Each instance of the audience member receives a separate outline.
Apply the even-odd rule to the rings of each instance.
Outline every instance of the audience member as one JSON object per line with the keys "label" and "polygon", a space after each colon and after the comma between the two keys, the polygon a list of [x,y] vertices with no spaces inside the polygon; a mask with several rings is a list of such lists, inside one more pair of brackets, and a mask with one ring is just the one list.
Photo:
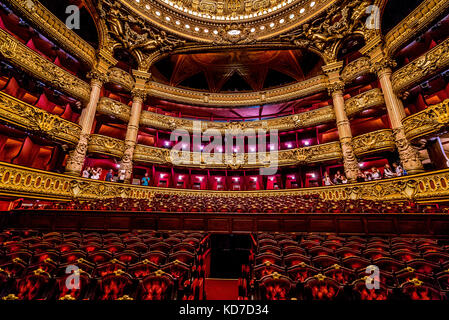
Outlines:
{"label": "audience member", "polygon": [[82,177],[85,178],[90,178],[91,176],[91,168],[89,167],[85,167],[85,168],[82,173]]}
{"label": "audience member", "polygon": [[150,179],[148,173],[145,173],[145,175],[142,179],[141,181],[141,185],[145,186],[149,186],[150,182]]}
{"label": "audience member", "polygon": [[120,169],[118,175],[118,181],[116,182],[123,183],[124,183],[126,176],[126,170],[124,169]]}
{"label": "audience member", "polygon": [[342,184],[342,176],[340,172],[341,171],[337,171],[337,172],[334,177],[333,183],[337,185],[338,184]]}
{"label": "audience member", "polygon": [[372,180],[378,180],[382,179],[382,177],[381,173],[376,167],[372,167],[371,172]]}
{"label": "audience member", "polygon": [[110,182],[113,180],[113,175],[114,177],[113,171],[114,170],[110,169],[107,174],[105,178],[105,181]]}
{"label": "audience member", "polygon": [[396,175],[396,174],[391,168],[389,164],[385,164],[384,169],[384,178],[388,179],[391,178],[395,177]]}
{"label": "audience member", "polygon": [[325,172],[324,174],[323,181],[323,185],[325,186],[329,186],[333,185],[333,183],[328,173],[329,172]]}

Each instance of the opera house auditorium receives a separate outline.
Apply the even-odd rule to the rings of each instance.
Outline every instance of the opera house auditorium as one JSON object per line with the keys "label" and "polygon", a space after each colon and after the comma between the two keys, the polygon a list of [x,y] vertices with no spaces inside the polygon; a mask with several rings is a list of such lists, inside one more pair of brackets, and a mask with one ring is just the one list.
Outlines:
{"label": "opera house auditorium", "polygon": [[0,0],[0,301],[11,300],[127,300],[212,301],[216,300],[273,301],[449,300],[449,19],[449,0]]}

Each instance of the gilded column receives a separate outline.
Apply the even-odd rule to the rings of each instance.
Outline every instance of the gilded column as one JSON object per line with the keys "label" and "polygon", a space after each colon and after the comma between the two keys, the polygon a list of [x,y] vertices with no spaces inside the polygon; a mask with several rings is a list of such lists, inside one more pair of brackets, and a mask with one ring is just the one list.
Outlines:
{"label": "gilded column", "polygon": [[343,62],[337,62],[335,63],[329,64],[323,67],[324,72],[328,75],[329,79],[328,91],[330,96],[332,96],[334,110],[336,117],[337,125],[343,156],[345,175],[350,182],[355,181],[360,170],[359,165],[353,150],[352,141],[352,134],[349,120],[346,113],[345,107],[345,103],[343,95],[344,85],[340,78],[340,71],[343,66]]}
{"label": "gilded column", "polygon": [[117,62],[113,57],[111,53],[105,50],[100,50],[98,53],[98,60],[94,69],[87,75],[91,80],[91,92],[89,102],[82,112],[80,118],[79,123],[82,128],[79,141],[75,149],[70,152],[65,171],[67,174],[72,175],[79,176],[84,165],[90,134],[92,130],[92,126],[95,118],[97,105],[100,98],[101,89],[104,83],[106,83],[108,79],[108,71],[109,67],[116,64]]}
{"label": "gilded column", "polygon": [[131,109],[130,118],[128,123],[125,141],[125,148],[120,167],[121,170],[125,169],[125,182],[128,183],[130,182],[133,170],[133,165],[134,151],[137,144],[138,133],[143,101],[145,100],[146,94],[145,86],[150,77],[150,75],[146,72],[133,70],[133,75],[135,76],[136,80],[135,86],[132,92],[133,97],[133,101]]}
{"label": "gilded column", "polygon": [[415,174],[423,172],[424,169],[417,150],[413,147],[406,137],[402,121],[406,116],[405,110],[402,102],[395,93],[392,86],[391,79],[392,70],[391,67],[395,66],[395,62],[385,56],[380,46],[378,46],[370,52],[372,64],[372,71],[377,74],[385,100],[386,105],[397,148],[402,165],[409,174]]}
{"label": "gilded column", "polygon": [[79,176],[83,167],[88,146],[89,138],[96,113],[97,106],[100,96],[101,89],[107,78],[105,74],[99,71],[94,71],[89,74],[91,81],[91,91],[89,103],[83,110],[80,117],[79,123],[82,129],[78,143],[75,149],[70,152],[65,171],[67,174],[72,175]]}

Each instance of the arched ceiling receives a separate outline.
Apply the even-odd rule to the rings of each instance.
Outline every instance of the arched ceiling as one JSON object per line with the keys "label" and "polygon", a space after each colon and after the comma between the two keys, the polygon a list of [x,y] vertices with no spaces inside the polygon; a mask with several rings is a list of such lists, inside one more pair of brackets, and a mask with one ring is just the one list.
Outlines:
{"label": "arched ceiling", "polygon": [[321,67],[323,62],[320,57],[306,50],[270,50],[266,51],[237,50],[226,52],[173,55],[159,62],[150,70],[155,80],[173,86],[178,86],[214,92],[235,91],[258,91],[305,80],[318,75],[322,73]]}

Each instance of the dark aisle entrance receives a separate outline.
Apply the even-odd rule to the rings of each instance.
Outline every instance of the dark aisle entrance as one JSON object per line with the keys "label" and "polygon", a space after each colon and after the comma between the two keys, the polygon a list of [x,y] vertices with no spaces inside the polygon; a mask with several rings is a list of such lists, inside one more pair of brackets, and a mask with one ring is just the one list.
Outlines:
{"label": "dark aisle entrance", "polygon": [[235,235],[237,234],[223,235],[217,234],[211,236],[211,263],[210,276],[211,278],[232,279],[238,279],[241,275],[241,266],[248,263],[249,255],[251,247],[251,240],[250,235]]}

